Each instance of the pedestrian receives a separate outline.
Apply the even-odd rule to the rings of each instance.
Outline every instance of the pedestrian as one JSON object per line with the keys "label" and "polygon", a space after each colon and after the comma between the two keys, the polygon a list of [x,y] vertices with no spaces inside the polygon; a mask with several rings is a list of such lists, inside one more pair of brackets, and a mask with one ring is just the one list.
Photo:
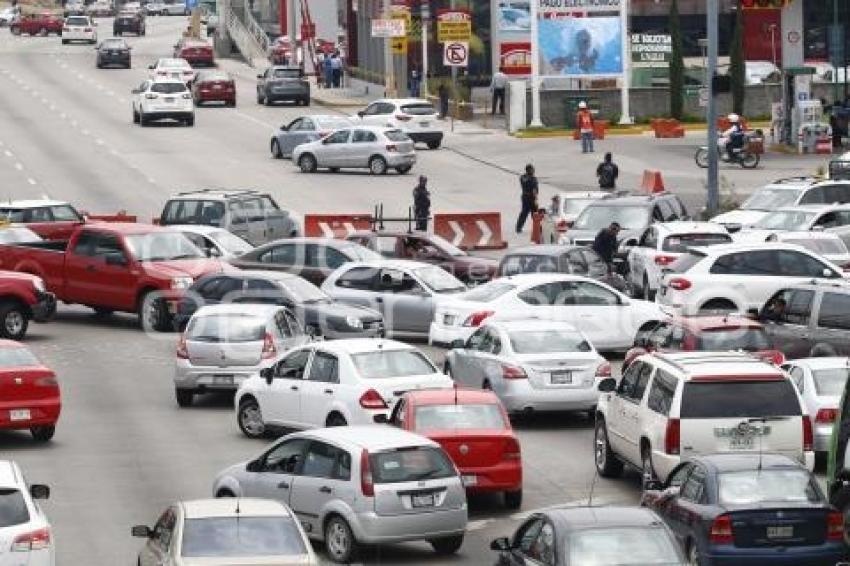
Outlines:
{"label": "pedestrian", "polygon": [[491,114],[495,115],[498,101],[499,112],[501,115],[505,115],[505,94],[508,78],[504,71],[504,67],[499,67],[498,71],[493,74],[490,87],[492,96],[492,107]]}
{"label": "pedestrian", "polygon": [[576,123],[580,133],[582,148],[582,153],[594,152],[593,141],[594,134],[593,131],[593,118],[585,101],[580,101],[578,107],[579,109],[576,118]]}
{"label": "pedestrian", "polygon": [[427,186],[427,177],[421,175],[417,184],[413,191],[414,210],[414,214],[416,230],[422,231],[426,231],[429,217],[431,204],[430,195]]}
{"label": "pedestrian", "polygon": [[324,72],[325,88],[330,89],[333,84],[333,77],[332,56],[326,56],[324,64]]}
{"label": "pedestrian", "polygon": [[336,50],[333,55],[331,60],[332,74],[333,88],[340,88],[342,80],[342,60],[340,56],[340,52]]}
{"label": "pedestrian", "polygon": [[411,97],[419,97],[420,93],[421,75],[417,65],[414,64],[411,69],[408,87],[409,91]]}
{"label": "pedestrian", "polygon": [[449,110],[449,91],[447,86],[443,81],[438,88],[438,92],[440,108],[440,119],[444,119],[447,117]]}
{"label": "pedestrian", "polygon": [[600,230],[596,236],[592,245],[593,250],[608,266],[609,272],[614,272],[613,259],[618,247],[618,242],[617,237],[621,229],[619,222],[612,222],[609,226]]}
{"label": "pedestrian", "polygon": [[538,187],[538,182],[533,165],[529,164],[525,168],[525,173],[520,177],[521,193],[521,210],[516,223],[516,233],[521,233],[528,216],[530,214],[536,211],[537,207]]}
{"label": "pedestrian", "polygon": [[598,165],[596,173],[600,189],[613,190],[616,188],[616,180],[618,177],[619,171],[617,165],[612,161],[612,152],[606,152],[604,156],[603,162]]}
{"label": "pedestrian", "polygon": [[317,87],[321,88],[323,85],[323,79],[321,78],[325,76],[325,68],[327,61],[325,56],[323,52],[319,51],[317,54],[317,66],[316,71],[317,83]]}

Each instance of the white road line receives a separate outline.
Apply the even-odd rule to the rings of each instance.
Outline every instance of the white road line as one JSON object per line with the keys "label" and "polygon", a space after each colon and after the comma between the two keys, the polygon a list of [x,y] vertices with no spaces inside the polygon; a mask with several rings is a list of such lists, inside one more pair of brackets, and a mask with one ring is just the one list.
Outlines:
{"label": "white road line", "polygon": [[27,180],[30,185],[35,185],[37,184],[36,180],[32,178],[28,178]]}
{"label": "white road line", "polygon": [[260,125],[262,126],[267,130],[273,130],[274,128],[267,123],[247,114],[241,112],[237,111],[234,114],[242,118]]}
{"label": "white road line", "polygon": [[22,163],[18,162],[16,162],[14,166],[18,171],[22,171],[23,169],[24,168]]}
{"label": "white road line", "polygon": [[11,158],[13,157],[13,153],[9,150],[4,150],[4,152],[5,156]]}

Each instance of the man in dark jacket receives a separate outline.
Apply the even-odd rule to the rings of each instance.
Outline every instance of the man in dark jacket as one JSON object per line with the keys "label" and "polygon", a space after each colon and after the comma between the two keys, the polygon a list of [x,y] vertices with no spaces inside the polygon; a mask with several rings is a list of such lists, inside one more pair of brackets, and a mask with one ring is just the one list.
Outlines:
{"label": "man in dark jacket", "polygon": [[598,165],[596,173],[597,175],[600,188],[606,190],[614,190],[616,187],[616,180],[618,177],[619,171],[617,165],[613,162],[611,152],[605,152],[604,161]]}
{"label": "man in dark jacket", "polygon": [[520,177],[521,191],[521,210],[516,225],[516,232],[521,233],[528,216],[535,211],[537,207],[538,187],[538,181],[535,175],[534,167],[529,163],[525,168],[525,173]]}
{"label": "man in dark jacket", "polygon": [[607,228],[603,228],[596,236],[592,246],[593,251],[604,261],[608,264],[609,270],[613,272],[613,263],[614,255],[618,247],[618,242],[617,237],[621,229],[620,223],[612,222]]}
{"label": "man in dark jacket", "polygon": [[428,219],[430,215],[430,209],[431,203],[430,198],[430,194],[427,188],[427,177],[420,175],[418,185],[413,189],[414,215],[416,223],[416,230],[425,231],[427,230]]}

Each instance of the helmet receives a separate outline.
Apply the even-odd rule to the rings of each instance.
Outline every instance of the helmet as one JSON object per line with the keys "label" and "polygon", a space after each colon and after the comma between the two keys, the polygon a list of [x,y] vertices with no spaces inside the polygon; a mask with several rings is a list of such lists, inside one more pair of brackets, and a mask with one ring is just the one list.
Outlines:
{"label": "helmet", "polygon": [[738,123],[740,119],[739,115],[735,113],[730,113],[727,117],[730,123]]}
{"label": "helmet", "polygon": [[581,109],[586,109],[587,107],[587,105],[585,101],[580,101],[578,105],[578,108]]}

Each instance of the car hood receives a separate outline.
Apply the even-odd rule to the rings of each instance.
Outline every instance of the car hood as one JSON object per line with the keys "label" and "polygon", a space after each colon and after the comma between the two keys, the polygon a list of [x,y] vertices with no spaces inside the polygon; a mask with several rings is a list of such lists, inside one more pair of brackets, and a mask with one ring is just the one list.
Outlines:
{"label": "car hood", "polygon": [[30,274],[4,270],[0,270],[0,279],[7,280],[16,280],[24,282],[31,282],[35,281],[38,277]]}
{"label": "car hood", "polygon": [[183,557],[176,563],[180,566],[293,566],[313,566],[319,564],[306,554],[301,556],[261,557]]}
{"label": "car hood", "polygon": [[768,211],[756,210],[749,210],[737,209],[713,217],[710,221],[716,223],[727,225],[736,224],[744,228],[752,226],[766,215]]}
{"label": "car hood", "polygon": [[338,302],[330,303],[308,304],[299,305],[306,311],[312,313],[316,316],[322,318],[338,318],[355,317],[365,322],[381,320],[382,316],[379,312],[371,308],[346,304]]}
{"label": "car hood", "polygon": [[198,259],[172,260],[166,261],[150,261],[142,263],[143,269],[149,274],[164,277],[191,277],[195,279],[206,274],[222,272],[228,270],[223,262],[215,259],[200,258]]}

